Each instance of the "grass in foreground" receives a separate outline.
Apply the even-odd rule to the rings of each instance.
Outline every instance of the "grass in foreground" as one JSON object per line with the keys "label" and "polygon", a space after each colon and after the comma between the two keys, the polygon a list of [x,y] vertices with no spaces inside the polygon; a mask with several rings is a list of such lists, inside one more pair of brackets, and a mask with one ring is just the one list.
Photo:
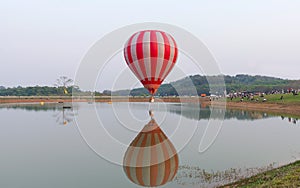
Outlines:
{"label": "grass in foreground", "polygon": [[262,173],[259,174],[249,178],[244,179],[234,183],[223,186],[221,186],[227,188],[232,187],[300,187],[300,161],[298,161],[282,167],[281,167]]}

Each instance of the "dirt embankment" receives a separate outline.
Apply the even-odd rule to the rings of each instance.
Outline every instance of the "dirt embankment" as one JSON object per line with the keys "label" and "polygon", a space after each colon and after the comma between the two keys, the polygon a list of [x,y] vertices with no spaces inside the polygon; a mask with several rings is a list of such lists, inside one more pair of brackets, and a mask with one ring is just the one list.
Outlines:
{"label": "dirt embankment", "polygon": [[[89,102],[93,101],[98,102],[149,102],[149,98],[145,97],[112,97],[114,98],[108,97],[97,97],[93,98],[89,97],[77,97],[72,99],[72,97],[53,97],[0,97],[0,103],[38,103],[42,102],[47,103],[70,102]],[[252,110],[258,111],[269,112],[286,115],[288,114],[298,116],[300,116],[300,104],[269,103],[265,102],[266,103],[258,102],[259,103],[253,102],[230,102],[232,101],[226,103],[226,107],[231,109]],[[204,106],[214,104],[212,105],[223,107],[225,102],[219,101],[215,101],[211,102],[208,98],[186,97],[167,97],[165,98],[156,98],[154,102],[185,103],[200,103]]]}
{"label": "dirt embankment", "polygon": [[227,102],[226,105],[227,108],[233,109],[252,110],[258,111],[271,112],[279,114],[288,114],[293,115],[300,116],[300,105],[298,104],[287,104],[269,103],[263,103],[245,102]]}
{"label": "dirt embankment", "polygon": [[[94,98],[82,96],[80,97],[61,97],[57,96],[53,97],[46,97],[40,96],[42,97],[1,97],[0,99],[0,103],[38,103],[42,102],[46,103],[67,102],[89,102],[93,101],[98,102],[149,102],[149,98],[147,97],[94,97]],[[185,97],[167,97],[165,98],[155,98],[155,102],[160,102],[181,103],[195,103],[206,102],[210,100],[207,98]]]}

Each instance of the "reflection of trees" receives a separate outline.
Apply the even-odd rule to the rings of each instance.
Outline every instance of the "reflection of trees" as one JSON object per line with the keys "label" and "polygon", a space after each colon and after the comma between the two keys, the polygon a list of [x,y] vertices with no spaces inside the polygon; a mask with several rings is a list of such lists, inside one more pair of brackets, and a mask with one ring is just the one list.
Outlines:
{"label": "reflection of trees", "polygon": [[52,105],[51,103],[46,105],[36,104],[10,104],[0,105],[0,108],[13,109],[19,109],[29,111],[54,111],[58,109],[59,107],[58,105],[53,103]]}
{"label": "reflection of trees", "polygon": [[53,116],[56,118],[56,122],[59,124],[63,125],[67,125],[68,123],[72,122],[75,114],[73,110],[70,108],[61,108],[55,111],[56,112]]}
{"label": "reflection of trees", "polygon": [[63,125],[67,125],[68,123],[73,121],[74,115],[75,117],[77,110],[78,112],[78,107],[76,106],[67,106],[68,108],[65,107],[63,103],[51,103],[47,104],[10,104],[0,105],[0,108],[13,109],[19,109],[29,111],[36,111],[34,112],[43,111],[52,111],[54,112],[53,117],[56,118],[56,122],[59,124]]}
{"label": "reflection of trees", "polygon": [[[210,106],[202,107],[195,104],[185,104],[181,105],[171,105],[168,109],[169,112],[184,116],[185,117],[191,119],[199,120],[204,119],[219,119],[223,118],[223,114],[225,113],[224,119],[230,119],[234,118],[240,120],[252,120],[266,118],[270,117],[271,116],[264,112],[249,111],[239,110],[226,109],[218,108],[211,109],[211,107]],[[210,118],[212,109],[214,112],[214,116]]]}

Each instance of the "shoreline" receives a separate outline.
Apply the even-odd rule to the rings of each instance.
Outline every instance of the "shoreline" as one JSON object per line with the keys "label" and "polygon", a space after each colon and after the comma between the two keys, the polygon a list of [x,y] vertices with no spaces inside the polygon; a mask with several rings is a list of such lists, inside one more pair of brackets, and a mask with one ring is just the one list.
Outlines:
{"label": "shoreline", "polygon": [[[46,103],[79,102],[105,102],[109,103],[114,102],[149,102],[149,97],[114,97],[104,96],[91,98],[90,96],[77,96],[72,98],[71,96],[39,96],[27,97],[0,97],[0,104],[25,103]],[[295,116],[300,117],[300,104],[297,103],[293,104],[289,103],[285,103],[257,102],[248,102],[226,101],[226,108],[231,109],[251,111],[256,111],[272,113],[276,115],[291,115]],[[181,103],[198,103],[204,106],[212,105],[216,107],[224,107],[224,101],[220,100],[210,101],[208,97],[164,97],[162,98],[155,98],[155,102]]]}
{"label": "shoreline", "polygon": [[[244,102],[227,102],[226,104],[226,108],[231,109],[241,110],[252,111],[268,112],[271,113],[278,115],[291,115],[295,116],[300,117],[300,105],[298,104],[288,104],[280,103],[282,104],[274,103],[264,103]],[[218,106],[218,103],[216,103],[216,106]]]}
{"label": "shoreline", "polygon": [[241,179],[235,182],[220,186],[218,187],[220,188],[249,187],[299,187],[300,185],[299,177],[300,175],[300,161],[296,161],[291,163],[263,172],[250,177]]}

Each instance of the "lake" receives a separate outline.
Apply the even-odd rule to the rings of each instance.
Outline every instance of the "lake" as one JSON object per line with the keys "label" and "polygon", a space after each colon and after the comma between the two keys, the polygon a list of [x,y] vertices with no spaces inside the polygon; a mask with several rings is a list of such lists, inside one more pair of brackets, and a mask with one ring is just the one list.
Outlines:
{"label": "lake", "polygon": [[[16,188],[17,187],[71,188],[82,187],[94,188],[105,187],[141,187],[150,183],[157,183],[165,187],[213,187],[294,161],[300,158],[300,124],[296,118],[273,115],[265,112],[218,109],[194,104],[156,103],[151,105],[147,103],[90,103],[58,104],[0,104],[1,129],[0,135],[1,153],[0,187]],[[139,166],[127,167],[131,164],[143,164],[150,161],[148,153],[153,151],[159,164],[150,164],[150,167]],[[147,150],[141,146],[155,143],[159,143],[159,148]],[[166,154],[171,155],[165,160],[160,161]],[[154,114],[153,121],[149,115],[149,110]],[[147,175],[151,170],[157,177]],[[144,129],[154,129],[147,133]],[[135,155],[144,158],[139,160]]]}

